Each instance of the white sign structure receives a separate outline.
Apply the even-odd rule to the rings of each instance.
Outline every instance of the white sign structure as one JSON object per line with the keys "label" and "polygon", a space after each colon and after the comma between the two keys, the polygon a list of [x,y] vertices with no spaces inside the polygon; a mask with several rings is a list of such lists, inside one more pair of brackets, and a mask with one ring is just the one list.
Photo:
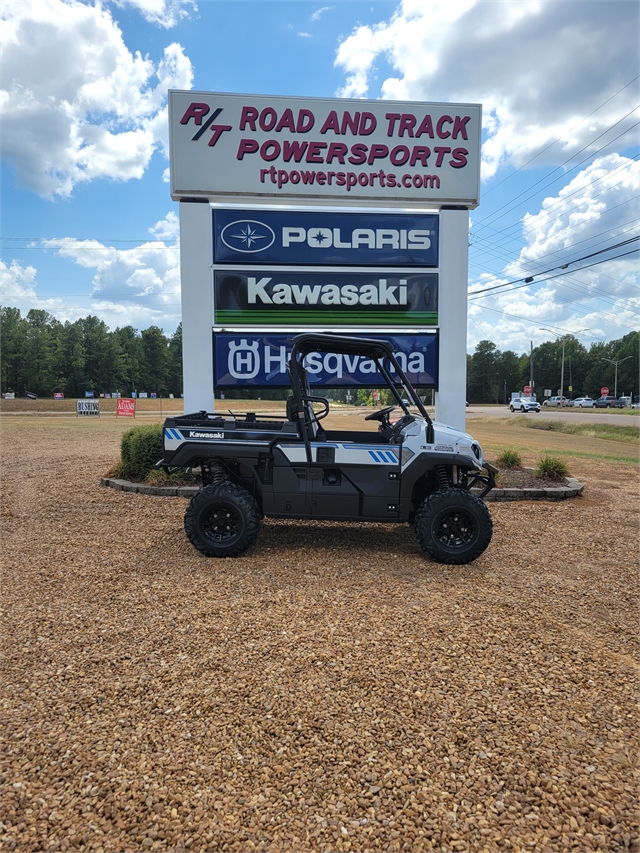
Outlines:
{"label": "white sign structure", "polygon": [[[439,215],[438,301],[437,324],[439,331],[439,389],[436,393],[436,419],[459,429],[465,428],[468,247],[469,213],[479,202],[481,105],[279,97],[171,90],[169,94],[171,196],[180,203],[180,233],[184,387],[185,412],[215,411],[212,327],[214,323],[214,239],[211,209],[242,210],[243,225],[261,223],[264,210],[338,213]],[[306,257],[297,263],[310,264]],[[337,331],[320,327],[317,331]]]}
{"label": "white sign structure", "polygon": [[293,98],[171,90],[169,94],[171,157],[171,193],[173,199],[208,197],[253,203],[312,200],[314,204],[366,205],[370,208],[454,204],[474,208],[479,202],[479,182],[481,106],[477,104],[435,104],[410,102]]}

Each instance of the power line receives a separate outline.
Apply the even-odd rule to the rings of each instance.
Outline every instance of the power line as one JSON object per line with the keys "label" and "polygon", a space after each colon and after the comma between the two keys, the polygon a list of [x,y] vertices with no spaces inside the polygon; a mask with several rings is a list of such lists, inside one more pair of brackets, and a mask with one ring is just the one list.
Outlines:
{"label": "power line", "polygon": [[639,79],[639,74],[606,100],[590,113],[566,131],[562,136],[557,138],[547,146],[536,154],[521,166],[516,169],[509,175],[489,189],[483,196],[488,195],[499,186],[519,172],[560,141],[566,138],[566,136],[597,112],[619,94]]}
{"label": "power line", "polygon": [[[610,258],[600,260],[580,269],[585,269],[623,257],[640,252],[640,248],[635,250],[617,255]],[[467,301],[475,301],[488,295],[489,291],[497,289],[507,284],[485,289],[485,291],[474,291],[470,292],[469,296],[476,294],[473,299]],[[574,275],[576,271],[569,271],[567,272],[559,273],[554,276],[550,276],[535,283],[540,284],[548,281],[569,275]],[[526,286],[532,282],[526,280],[526,283],[514,285],[513,290]]]}
{"label": "power line", "polygon": [[[523,198],[524,194],[527,190],[517,196],[510,202],[505,203],[484,220],[480,220],[477,225],[478,228],[488,227],[488,223],[501,218],[511,212],[520,200],[525,201],[532,197],[533,193]],[[551,175],[560,170],[576,156],[586,150],[592,144],[615,127],[618,124],[638,109],[638,105],[625,116],[598,136],[585,146],[549,173],[529,187],[531,191]],[[596,155],[605,148],[622,137],[639,124],[639,122],[637,122],[610,141],[570,168],[565,174],[569,173]],[[554,183],[558,179],[553,179],[540,188],[541,190]],[[505,211],[501,216],[496,216],[500,211],[509,206],[511,205],[510,209]]]}
{"label": "power line", "polygon": [[[550,209],[569,204],[572,197],[579,193],[584,191],[584,188],[580,188],[567,195],[558,199],[543,209],[546,214]],[[628,162],[626,162],[591,183],[590,188],[594,187],[598,184],[614,175],[619,171],[628,168]],[[521,221],[499,231],[488,225],[484,226],[504,237],[507,232],[516,228],[521,227]],[[590,200],[596,198],[605,191],[613,189],[623,183],[625,178],[591,196]],[[476,236],[478,240],[486,240],[486,238],[475,234],[472,227],[470,233],[472,237]],[[640,158],[640,154],[628,159],[635,163]],[[569,225],[564,229],[567,231],[580,225]],[[559,216],[554,216],[550,221],[550,223],[556,222]]]}
{"label": "power line", "polygon": [[[470,291],[468,295],[479,294],[483,294],[502,288],[517,285],[521,282],[528,284],[532,283],[534,278],[539,275],[544,275],[557,269],[565,269],[569,266],[590,258],[640,240],[640,235],[626,240],[568,262],[534,274],[530,276],[521,278],[480,290],[474,291]],[[630,252],[600,261],[580,269],[586,269],[592,266],[632,253]],[[577,272],[574,270],[567,273],[561,273],[556,276],[552,276],[548,278],[556,278],[562,275],[571,274]]]}

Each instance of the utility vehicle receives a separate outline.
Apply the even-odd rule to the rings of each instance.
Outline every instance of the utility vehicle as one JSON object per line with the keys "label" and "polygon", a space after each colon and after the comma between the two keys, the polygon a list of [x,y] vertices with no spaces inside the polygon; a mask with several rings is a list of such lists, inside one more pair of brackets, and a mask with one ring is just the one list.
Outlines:
{"label": "utility vehicle", "polygon": [[[160,465],[169,473],[182,468],[200,468],[203,487],[192,499],[185,514],[185,532],[197,550],[209,557],[241,556],[256,541],[262,517],[413,524],[420,546],[434,561],[464,565],[482,555],[492,537],[492,519],[482,498],[493,488],[496,469],[484,461],[481,446],[468,434],[432,421],[387,342],[329,334],[307,333],[294,337],[288,366],[291,389],[284,417],[264,416],[251,412],[229,415],[201,412],[166,419],[164,427],[164,453]],[[313,394],[304,364],[305,357],[312,352],[365,356],[373,361],[397,404],[372,411],[364,420],[379,422],[377,431],[325,429],[322,422],[330,411],[328,399]],[[390,417],[395,408],[401,410],[397,419]]]}

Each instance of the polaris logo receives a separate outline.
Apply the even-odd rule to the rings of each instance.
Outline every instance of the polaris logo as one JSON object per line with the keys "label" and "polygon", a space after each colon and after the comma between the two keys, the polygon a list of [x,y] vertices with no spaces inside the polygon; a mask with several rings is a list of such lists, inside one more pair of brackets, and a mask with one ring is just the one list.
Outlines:
{"label": "polaris logo", "polygon": [[224,432],[201,432],[193,430],[189,430],[189,439],[224,439]]}
{"label": "polaris logo", "polygon": [[407,279],[399,279],[397,284],[388,284],[387,278],[379,278],[377,284],[371,283],[362,285],[348,284],[340,286],[336,284],[301,285],[282,283],[271,285],[272,277],[247,276],[249,304],[284,304],[307,305],[338,305],[353,306],[357,305],[380,306],[407,306]]}
{"label": "polaris logo", "polygon": [[223,243],[232,250],[244,253],[254,253],[263,251],[269,248],[275,241],[275,232],[267,224],[254,220],[238,220],[229,224],[223,228],[220,237]]}
{"label": "polaris logo", "polygon": [[282,227],[282,246],[285,248],[298,243],[304,243],[312,248],[329,248],[357,250],[361,249],[426,250],[431,246],[431,231],[418,229],[366,228],[354,228],[350,234],[343,235],[341,228],[314,227],[307,229],[303,227]]}

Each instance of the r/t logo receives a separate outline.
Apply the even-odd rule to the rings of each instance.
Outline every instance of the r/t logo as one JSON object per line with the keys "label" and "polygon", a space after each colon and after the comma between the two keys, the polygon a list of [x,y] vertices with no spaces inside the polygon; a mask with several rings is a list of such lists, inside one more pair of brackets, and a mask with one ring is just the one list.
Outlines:
{"label": "r/t logo", "polygon": [[240,343],[230,342],[229,346],[228,367],[229,372],[233,378],[244,379],[250,379],[255,377],[258,373],[260,369],[259,342],[254,340],[250,345],[246,339],[241,339]]}
{"label": "r/t logo", "polygon": [[212,124],[222,111],[222,108],[217,108],[203,125],[203,119],[210,111],[209,105],[205,103],[193,102],[188,108],[179,122],[183,125],[187,125],[192,118],[194,120],[194,124],[200,128],[192,138],[192,141],[198,141],[208,128],[212,130],[212,136],[207,145],[213,148],[224,131],[229,131],[233,128],[229,125]]}

